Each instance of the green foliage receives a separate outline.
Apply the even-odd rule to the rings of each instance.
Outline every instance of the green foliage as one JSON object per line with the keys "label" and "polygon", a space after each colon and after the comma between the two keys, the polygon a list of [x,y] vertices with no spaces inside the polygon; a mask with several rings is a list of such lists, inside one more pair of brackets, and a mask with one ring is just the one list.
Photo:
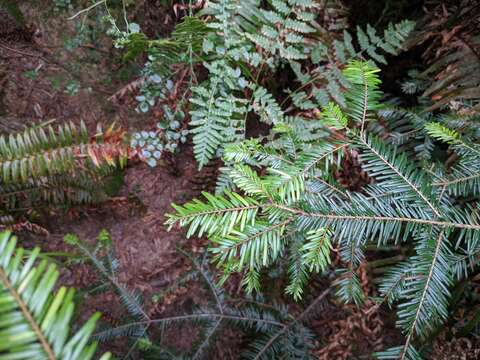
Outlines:
{"label": "green foliage", "polygon": [[[189,63],[190,77],[194,78],[193,65],[201,59],[200,54],[202,47],[202,42],[208,31],[207,27],[204,22],[195,17],[184,17],[181,22],[176,25],[169,38],[151,39],[141,32],[139,24],[129,23],[124,32],[120,30],[112,16],[107,16],[103,19],[111,26],[108,32],[114,39],[114,45],[119,48],[125,48],[124,61],[133,60],[143,53],[147,53],[148,59],[142,70],[142,77],[127,86],[139,87],[139,95],[135,96],[138,103],[137,112],[146,113],[153,108],[160,110],[164,114],[155,129],[149,129],[133,133],[131,144],[132,151],[150,166],[154,167],[160,162],[162,155],[166,152],[174,153],[180,144],[185,143],[189,132],[186,128],[187,119],[183,110],[187,105],[186,97],[190,89],[186,89],[182,96],[177,93],[179,83],[174,84],[175,79],[171,67],[175,64]],[[189,85],[193,84],[192,78]]]}
{"label": "green foliage", "polygon": [[210,64],[205,64],[211,75],[208,86],[205,84],[192,88],[193,96],[190,100],[194,106],[190,113],[192,117],[190,124],[193,128],[191,131],[193,137],[195,156],[200,167],[206,165],[217,153],[222,143],[236,142],[244,138],[245,124],[244,115],[246,112],[246,100],[235,96],[234,92],[242,89],[245,85],[246,81],[242,76],[239,68],[235,69],[231,67],[224,61],[221,60]]}
{"label": "green foliage", "polygon": [[[27,254],[24,249],[16,247],[17,239],[11,236],[9,232],[2,232],[0,236],[0,301],[3,305],[0,314],[2,341],[0,345],[0,357],[6,359],[93,359],[97,344],[88,342],[95,329],[95,325],[100,315],[95,313],[75,334],[70,334],[70,328],[74,312],[73,289],[60,288],[53,294],[54,287],[59,275],[55,265],[49,264],[44,259],[35,267],[35,262],[40,254],[39,247]],[[101,356],[102,360],[111,359],[108,353]]]}
{"label": "green foliage", "polygon": [[184,51],[189,48],[195,53],[201,50],[202,41],[207,31],[204,22],[195,17],[185,17],[182,22],[177,25],[169,38],[149,40],[146,35],[138,31],[137,26],[133,27],[131,25],[127,32],[119,33],[115,32],[113,35],[117,37],[116,43],[117,47],[125,47],[126,51],[124,57],[127,61],[134,59],[143,52],[148,52],[150,56],[154,58],[158,72],[163,74],[169,71],[168,66],[177,63],[182,62],[182,57],[186,56]]}
{"label": "green foliage", "polygon": [[[379,37],[375,29],[369,25],[367,25],[366,33],[358,26],[356,30],[356,34],[360,52],[366,54],[372,59],[381,64],[387,64],[385,57],[376,51],[382,50],[391,55],[397,55],[403,44],[414,27],[414,22],[405,20],[397,24],[390,23],[384,31],[383,37]],[[345,32],[343,42],[335,42],[336,55],[343,64],[347,58],[345,55],[345,48],[348,52],[350,57],[354,58],[358,56],[353,50],[352,37]]]}
{"label": "green foliage", "polygon": [[454,130],[449,129],[441,124],[432,122],[425,124],[425,128],[429,136],[430,136],[438,140],[440,140],[446,143],[450,143],[451,144],[456,142],[459,137],[459,134]]}
{"label": "green foliage", "polygon": [[[408,158],[391,142],[382,140],[371,133],[376,111],[381,110],[378,71],[371,63],[351,61],[342,73],[350,85],[346,97],[346,116],[338,106],[331,104],[322,112],[320,126],[325,126],[323,135],[313,136],[318,129],[298,129],[286,118],[277,120],[273,132],[277,135],[264,145],[252,139],[226,148],[225,159],[234,163],[228,175],[238,191],[215,196],[205,193],[205,200],[195,200],[182,206],[175,205],[176,214],[170,214],[167,223],[170,227],[176,224],[188,227],[187,235],[207,235],[211,240],[211,253],[226,276],[233,272],[245,272],[243,283],[248,291],[258,290],[260,272],[288,255],[288,273],[290,277],[286,290],[296,298],[301,298],[303,287],[311,271],[323,271],[328,267],[330,246],[337,247],[346,268],[337,270],[337,295],[345,301],[359,304],[364,300],[356,269],[364,259],[363,248],[367,243],[380,245],[403,242],[413,245],[415,254],[399,265],[387,275],[380,289],[388,303],[398,302],[398,326],[407,337],[404,345],[381,355],[386,358],[399,351],[404,359],[414,359],[418,354],[413,345],[424,338],[447,318],[451,287],[454,283],[454,274],[462,273],[473,253],[466,249],[476,249],[480,238],[479,218],[475,202],[465,207],[454,198],[465,195],[464,189],[478,197],[478,179],[467,186],[452,188],[448,194],[439,185],[437,172],[443,171],[441,166],[432,164],[433,171],[425,172],[425,166]],[[338,186],[332,176],[332,170],[347,149],[358,151],[363,170],[376,182],[364,187],[361,192],[352,193]],[[453,178],[465,171],[464,159],[478,165],[478,146],[445,128],[430,124],[425,127],[424,137],[456,138],[451,145],[461,158],[450,176],[460,183],[465,179]],[[343,131],[342,141],[333,140],[327,128]],[[266,169],[261,177],[255,169],[259,166]],[[454,256],[459,249],[471,255]]]}
{"label": "green foliage", "polygon": [[[294,317],[289,311],[288,306],[275,302],[269,304],[263,296],[249,297],[240,299],[232,298],[215,280],[214,274],[208,268],[208,258],[204,257],[199,261],[183,251],[179,250],[182,255],[186,256],[193,266],[192,270],[165,290],[161,296],[166,296],[181,286],[186,286],[193,281],[199,281],[204,285],[209,295],[205,300],[202,307],[189,312],[160,318],[151,318],[146,315],[139,296],[133,297],[130,291],[116,281],[114,272],[108,269],[117,267],[109,249],[98,244],[95,249],[90,249],[74,235],[69,234],[65,238],[70,244],[78,246],[120,296],[127,313],[122,322],[114,327],[104,327],[96,334],[96,338],[102,341],[107,341],[118,338],[132,341],[127,354],[133,354],[134,349],[144,358],[155,358],[159,356],[195,359],[204,358],[211,348],[221,336],[224,329],[231,326],[242,333],[248,343],[241,356],[247,359],[266,359],[287,353],[288,359],[305,358],[314,342],[314,337],[308,326],[308,317],[321,307],[328,291],[321,294],[298,316]],[[158,326],[165,333],[174,330],[176,334],[181,324],[189,324],[198,328],[201,335],[189,351],[169,347],[162,343],[158,344],[151,335]],[[108,233],[104,231],[102,237],[109,238]],[[106,256],[101,253],[107,249]],[[157,297],[154,301],[160,301]]]}
{"label": "green foliage", "polygon": [[115,144],[102,143],[102,133],[100,132],[95,143],[90,141],[85,125],[82,123],[79,130],[72,123],[57,127],[57,132],[50,126],[45,129],[41,127],[28,129],[23,133],[0,137],[0,165],[2,169],[2,181],[7,184],[13,182],[24,182],[32,178],[39,178],[43,176],[51,176],[71,171],[82,162],[88,167],[97,166],[104,162],[113,165],[118,157],[122,162],[122,148]]}
{"label": "green foliage", "polygon": [[[285,267],[285,292],[300,301],[312,273],[330,273],[339,299],[361,305],[365,300],[358,269],[366,261],[365,247],[394,245],[403,247],[406,259],[395,265],[379,280],[381,297],[378,302],[397,306],[397,325],[405,336],[405,343],[377,355],[381,358],[418,359],[424,350],[423,344],[448,317],[452,287],[477,269],[480,234],[478,202],[480,188],[479,129],[475,112],[478,108],[478,70],[478,40],[471,30],[445,32],[444,27],[459,20],[462,6],[444,19],[435,19],[435,14],[451,12],[450,6],[435,12],[430,27],[409,43],[420,43],[431,37],[443,37],[425,52],[434,54],[426,71],[413,70],[402,88],[408,95],[424,92],[413,109],[398,108],[398,99],[382,103],[378,64],[386,65],[387,57],[400,53],[414,29],[412,20],[388,25],[382,34],[370,25],[350,31],[332,22],[328,14],[336,5],[305,0],[240,1],[236,0],[213,0],[194,18],[185,21],[185,43],[194,38],[191,30],[198,26],[200,36],[188,45],[196,54],[188,59],[167,39],[149,40],[134,27],[119,35],[117,45],[127,46],[127,56],[146,50],[152,56],[157,46],[158,60],[151,60],[146,69],[155,62],[160,63],[158,73],[167,73],[173,63],[202,64],[208,75],[200,84],[192,75],[193,86],[189,114],[195,156],[200,168],[216,157],[223,159],[216,195],[204,193],[202,198],[183,205],[173,205],[176,213],[168,216],[167,226],[186,226],[188,236],[207,236],[211,241],[210,254],[223,273],[220,284],[233,272],[243,274],[242,284],[247,292],[260,291],[262,277],[269,267]],[[162,324],[187,319],[209,319],[204,341],[211,338],[228,314],[220,294],[213,290],[217,309],[181,318],[158,320]],[[350,192],[343,175],[349,173],[348,160],[353,157],[360,163],[366,182],[358,191]],[[138,100],[147,111],[168,90],[168,82],[163,82],[154,92],[145,86]],[[273,346],[270,339],[256,345],[258,357],[274,358],[281,353],[295,354]],[[248,138],[247,120],[263,123],[258,138]],[[343,264],[335,270],[329,267],[332,248]],[[430,110],[446,110],[446,104],[451,109],[462,109],[461,115]],[[145,136],[138,139],[158,150],[157,143],[148,144]],[[290,81],[290,69],[299,82]],[[287,329],[281,335],[293,336]]]}
{"label": "green foliage", "polygon": [[396,55],[403,47],[409,33],[413,30],[414,22],[410,21],[403,21],[395,25],[391,24],[385,30],[382,37],[377,35],[375,29],[368,25],[366,33],[358,26],[356,30],[356,42],[351,34],[346,29],[338,39],[325,29],[321,28],[322,37],[313,46],[310,53],[310,60],[316,67],[303,71],[301,63],[292,63],[292,68],[296,73],[298,80],[302,83],[302,87],[294,92],[292,99],[296,106],[304,106],[305,100],[313,98],[310,106],[313,108],[319,105],[324,107],[332,99],[344,108],[346,101],[342,92],[348,85],[342,70],[349,61],[360,58],[369,59],[378,63],[386,64],[386,60],[381,52],[385,52],[391,55]]}
{"label": "green foliage", "polygon": [[323,125],[332,128],[336,130],[341,130],[347,127],[348,123],[348,119],[343,113],[340,107],[336,104],[330,101],[323,110],[321,114],[321,120]]}
{"label": "green foliage", "polygon": [[[384,37],[379,38],[369,25],[366,34],[358,28],[359,52],[354,49],[351,36],[345,32],[345,42],[324,39],[324,32],[315,21],[320,5],[313,1],[280,0],[271,2],[264,9],[258,1],[238,2],[234,0],[211,1],[204,13],[213,16],[213,20],[207,24],[212,31],[203,42],[203,51],[209,60],[204,64],[209,72],[209,79],[194,88],[194,93],[191,122],[195,154],[200,167],[216,156],[221,156],[229,143],[241,141],[245,136],[246,118],[252,114],[261,121],[270,124],[281,121],[284,115],[281,108],[266,88],[258,84],[263,71],[274,70],[282,66],[290,66],[297,75],[302,84],[301,88],[290,93],[293,104],[301,110],[316,108],[314,101],[326,106],[331,97],[344,107],[345,100],[341,90],[349,86],[347,78],[340,70],[348,60],[360,57],[365,53],[376,61],[385,62],[383,56],[378,53],[378,49],[392,53],[397,53],[406,37],[413,27],[413,23],[406,21],[396,25],[391,25],[385,30]],[[302,64],[296,61],[308,59],[319,67],[307,73],[302,72]],[[305,87],[310,87],[309,93],[301,90]],[[350,53],[345,56],[345,48]],[[335,62],[336,57],[340,66]]]}
{"label": "green foliage", "polygon": [[123,143],[123,132],[112,127],[103,131],[99,126],[96,136],[90,137],[85,126],[82,122],[79,128],[70,123],[59,126],[55,131],[52,126],[44,127],[31,127],[21,133],[0,136],[0,210],[6,213],[28,212],[34,208],[51,207],[80,204],[97,203],[106,199],[108,185],[116,167],[122,167],[125,163],[128,155],[126,147]]}
{"label": "green foliage", "polygon": [[118,271],[120,263],[113,252],[112,239],[109,233],[106,229],[102,229],[97,237],[97,243],[93,246],[86,244],[83,240],[78,238],[75,234],[66,234],[63,239],[67,244],[71,245],[78,249],[83,256],[94,266],[99,275],[98,281],[92,284],[91,288],[86,290],[87,293],[96,293],[110,289],[119,297],[120,303],[125,311],[119,324],[115,327],[105,324],[100,324],[99,329],[94,336],[95,340],[106,343],[114,339],[122,337],[130,341],[124,344],[124,350],[126,354],[130,354],[143,344],[149,342],[150,335],[149,328],[151,319],[145,309],[142,297],[139,291],[130,289],[123,284],[118,279]]}
{"label": "green foliage", "polygon": [[136,132],[132,134],[132,138],[130,144],[132,151],[139,154],[142,159],[147,162],[148,166],[155,167],[165,151],[173,153],[178,148],[178,144],[187,142],[188,129],[182,129],[180,121],[182,121],[184,117],[183,111],[176,111],[174,115],[165,105],[164,110],[165,119],[161,122],[157,123],[155,131],[146,131]]}
{"label": "green foliage", "polygon": [[465,115],[461,116],[448,113],[439,114],[434,117],[432,113],[416,109],[385,108],[380,111],[381,116],[387,121],[386,129],[378,124],[371,124],[370,129],[389,142],[398,146],[399,150],[409,157],[420,163],[438,158],[438,149],[435,145],[434,140],[444,142],[454,154],[461,157],[450,166],[442,166],[438,164],[433,168],[434,176],[433,186],[440,192],[445,192],[456,197],[463,195],[475,196],[478,192],[478,187],[480,172],[477,159],[479,134],[477,130],[478,116]]}
{"label": "green foliage", "polygon": [[276,0],[271,2],[272,10],[259,9],[262,18],[259,25],[259,32],[245,32],[245,36],[256,45],[272,56],[278,55],[282,59],[295,60],[306,59],[307,55],[305,54],[306,40],[305,36],[316,31],[310,24],[315,19],[316,15],[310,11],[318,7],[316,1],[306,0],[299,1],[295,0]]}

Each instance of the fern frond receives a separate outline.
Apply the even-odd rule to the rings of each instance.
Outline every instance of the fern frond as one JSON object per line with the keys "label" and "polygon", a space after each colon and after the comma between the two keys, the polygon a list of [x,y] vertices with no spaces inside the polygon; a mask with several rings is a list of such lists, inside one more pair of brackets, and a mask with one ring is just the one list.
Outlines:
{"label": "fern frond", "polygon": [[252,96],[252,102],[251,107],[260,118],[260,121],[264,122],[268,124],[276,124],[282,122],[284,114],[280,107],[276,101],[273,97],[265,88],[261,87],[257,87],[254,92]]}
{"label": "fern frond", "polygon": [[[457,112],[459,104],[467,112],[478,115],[478,105],[475,106],[480,98],[478,87],[480,83],[479,70],[480,70],[479,59],[480,39],[475,30],[478,26],[475,20],[478,16],[478,11],[474,3],[467,3],[462,5],[462,10],[473,15],[469,17],[458,18],[454,11],[443,14],[435,10],[429,12],[426,23],[414,33],[410,42],[411,47],[424,43],[427,39],[432,44],[424,55],[428,68],[420,74],[419,78],[426,78],[426,89],[421,96],[431,98],[431,104],[425,111],[431,111],[443,108],[450,108],[453,112]],[[459,30],[450,41],[441,41],[441,31],[450,31],[458,27]]]}
{"label": "fern frond", "polygon": [[112,175],[108,173],[113,169],[109,167],[105,167],[97,174],[89,173],[67,174],[58,175],[51,177],[42,177],[38,179],[31,179],[22,183],[0,185],[0,203],[6,211],[14,212],[21,211],[21,209],[29,209],[56,208],[65,206],[69,206],[89,204],[97,204],[108,199],[107,193],[108,187]]}
{"label": "fern frond", "polygon": [[310,24],[316,16],[312,12],[318,5],[314,2],[303,1],[301,5],[291,1],[279,0],[275,0],[271,2],[272,8],[271,10],[258,9],[263,18],[259,32],[246,32],[245,35],[250,41],[261,48],[268,54],[274,56],[278,55],[282,58],[292,60],[306,59],[307,57],[302,48],[306,45],[306,35],[316,31]]}
{"label": "fern frond", "polygon": [[246,111],[246,100],[238,98],[232,93],[240,89],[241,82],[245,81],[241,76],[239,69],[235,70],[230,67],[224,62],[221,61],[206,65],[212,75],[207,84],[202,84],[192,88],[193,96],[190,100],[193,105],[193,110],[189,111],[192,117],[190,124],[193,128],[192,130],[195,156],[200,168],[207,164],[217,153],[223,144],[237,141],[243,139],[245,131],[243,115]]}
{"label": "fern frond", "polygon": [[[6,358],[25,359],[35,358],[42,359],[93,359],[97,343],[88,344],[89,339],[95,328],[95,324],[99,317],[98,313],[92,316],[73,336],[69,334],[69,325],[72,319],[74,306],[73,299],[74,291],[61,287],[54,296],[52,292],[59,275],[54,265],[50,265],[44,260],[35,268],[34,263],[39,255],[38,247],[28,255],[26,262],[21,263],[25,253],[23,249],[16,247],[17,239],[4,231],[0,236],[0,298],[3,306],[0,312],[2,339],[0,346],[0,357]],[[107,359],[111,357],[107,354],[101,359]]]}
{"label": "fern frond", "polygon": [[0,137],[0,160],[1,176],[4,183],[19,182],[25,182],[30,179],[56,175],[71,172],[80,164],[92,167],[98,167],[103,164],[113,165],[124,163],[127,155],[127,148],[122,144],[123,138],[122,133],[112,129],[99,133],[92,142],[89,137],[85,126],[82,122],[79,130],[71,123],[58,127],[57,132],[50,125],[46,131],[43,127],[27,129],[24,133]]}
{"label": "fern frond", "polygon": [[389,54],[396,55],[399,49],[401,49],[403,44],[413,29],[415,24],[413,21],[405,20],[397,24],[390,23],[386,29],[385,29],[383,38],[378,37],[374,28],[367,24],[366,34],[360,27],[357,27],[357,38],[362,52],[367,53],[371,58],[380,63],[385,64],[387,63],[383,55],[377,53],[375,49],[379,48]]}

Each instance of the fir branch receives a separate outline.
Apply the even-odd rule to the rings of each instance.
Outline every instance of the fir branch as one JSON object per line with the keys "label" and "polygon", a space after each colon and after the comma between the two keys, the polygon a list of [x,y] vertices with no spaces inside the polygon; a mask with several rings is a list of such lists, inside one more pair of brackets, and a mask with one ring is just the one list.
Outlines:
{"label": "fir branch", "polygon": [[318,296],[316,298],[301,314],[296,317],[287,325],[282,328],[272,336],[270,338],[266,344],[260,350],[255,356],[254,360],[259,360],[268,349],[275,341],[289,330],[293,326],[299,322],[303,321],[306,315],[307,315],[331,292],[329,287]]}
{"label": "fir branch", "polygon": [[[441,272],[443,268],[436,270],[437,264],[439,260],[442,249],[443,243],[446,239],[444,231],[440,231],[435,243],[435,247],[431,262],[425,279],[421,279],[424,284],[418,304],[415,304],[416,309],[412,320],[408,320],[409,324],[407,330],[407,336],[400,359],[403,360],[407,357],[407,352],[413,339],[414,334],[418,333],[422,334],[422,328],[419,329],[419,322],[431,321],[431,319],[421,319],[427,316],[429,317],[433,315],[429,311],[428,307],[434,306],[438,309],[439,306],[445,306],[444,304],[434,305],[430,304],[432,297],[437,297],[440,291],[444,293],[446,290],[437,284],[431,284],[435,281],[438,282],[435,271]],[[404,309],[405,313],[402,315],[406,317],[408,316],[407,309]],[[437,299],[438,303],[443,299]],[[448,284],[440,284],[444,286],[449,285]],[[447,276],[447,274],[443,274],[443,276]],[[399,315],[401,318],[402,314]]]}
{"label": "fir branch", "polygon": [[[236,315],[215,313],[202,313],[198,314],[191,314],[174,316],[161,318],[142,321],[131,322],[131,323],[118,326],[113,330],[119,330],[130,327],[135,326],[142,325],[146,326],[154,324],[165,324],[175,322],[179,322],[192,320],[207,319],[215,318],[220,319],[229,320],[233,320],[245,322],[254,322],[263,323],[282,328],[284,328],[286,325],[280,322],[273,320]],[[99,332],[93,335],[95,337],[101,337],[106,332]]]}
{"label": "fir branch", "polygon": [[394,222],[418,224],[430,226],[437,226],[443,228],[454,228],[463,229],[480,230],[480,224],[468,224],[445,221],[432,220],[415,218],[395,217],[383,216],[345,215],[314,213],[306,212],[300,209],[290,207],[278,204],[270,204],[263,206],[267,208],[271,207],[280,209],[295,214],[301,215],[305,217],[317,218],[329,220],[340,220],[363,221],[368,220],[384,222]]}
{"label": "fir branch", "polygon": [[413,192],[417,194],[420,199],[430,208],[436,217],[442,217],[439,211],[422,191],[418,185],[412,181],[413,173],[409,179],[394,161],[390,161],[385,155],[385,151],[382,155],[373,145],[374,143],[370,140],[366,139],[362,137],[358,137],[359,141],[364,148],[369,150],[371,154],[378,158],[393,174],[404,182]]}

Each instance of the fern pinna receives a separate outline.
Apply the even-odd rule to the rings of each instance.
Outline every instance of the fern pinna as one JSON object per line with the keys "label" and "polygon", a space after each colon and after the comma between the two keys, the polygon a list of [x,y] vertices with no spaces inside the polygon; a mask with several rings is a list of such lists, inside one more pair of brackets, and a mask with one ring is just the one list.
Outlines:
{"label": "fern pinna", "polygon": [[[440,164],[432,163],[428,170],[419,162],[408,158],[392,143],[376,137],[374,131],[377,111],[381,108],[378,69],[369,62],[352,61],[342,73],[348,82],[345,108],[329,102],[312,127],[295,126],[295,121],[285,116],[276,120],[269,143],[263,144],[254,139],[228,146],[223,157],[234,164],[227,175],[238,190],[215,196],[205,192],[203,200],[196,199],[182,206],[174,205],[175,213],[168,216],[167,224],[171,227],[177,224],[188,228],[187,235],[209,236],[211,243],[211,251],[225,278],[234,271],[244,273],[243,283],[248,291],[260,289],[260,272],[286,256],[288,260],[289,283],[285,291],[299,300],[310,272],[321,272],[329,267],[331,246],[337,248],[345,267],[337,270],[337,294],[345,301],[360,303],[364,300],[356,269],[364,259],[363,249],[367,245],[404,244],[413,247],[415,254],[392,268],[381,282],[379,302],[398,303],[398,326],[406,336],[402,345],[377,354],[379,358],[418,359],[421,355],[413,346],[421,343],[433,329],[447,319],[451,286],[475,267],[480,241],[480,218],[478,206],[479,145],[437,123],[432,123],[420,130],[424,136],[448,142],[461,158],[452,171],[446,172]],[[331,170],[340,166],[343,155],[352,150],[358,152],[364,170],[373,181],[358,192],[349,192],[337,182]],[[457,200],[469,194],[469,202]]]}
{"label": "fern pinna", "polygon": [[95,136],[89,136],[83,121],[78,128],[70,122],[55,129],[51,126],[45,127],[31,127],[21,133],[0,136],[0,210],[8,214],[14,212],[16,213],[39,207],[94,203],[101,201],[106,198],[105,185],[108,177],[116,167],[121,167],[125,165],[128,155],[128,150],[124,143],[124,134],[122,130],[111,127],[104,130],[99,126]]}
{"label": "fern pinna", "polygon": [[387,63],[382,53],[396,54],[401,49],[406,38],[413,27],[413,22],[407,21],[389,26],[381,37],[370,25],[366,31],[357,28],[357,41],[346,31],[338,39],[332,36],[316,21],[322,5],[314,0],[278,0],[263,2],[256,0],[241,1],[235,0],[217,0],[208,2],[208,7],[198,15],[210,15],[207,25],[210,30],[203,41],[204,65],[209,74],[208,79],[194,87],[190,114],[195,156],[200,168],[212,159],[222,155],[226,146],[245,139],[247,117],[251,116],[269,124],[274,123],[275,117],[267,118],[258,111],[257,104],[263,104],[263,110],[279,112],[269,100],[272,96],[263,85],[269,77],[269,72],[290,67],[296,74],[301,86],[287,96],[295,106],[303,110],[316,108],[318,104],[325,106],[331,98],[345,107],[343,90],[348,84],[341,70],[350,59],[361,57],[370,58],[382,63]]}
{"label": "fern pinna", "polygon": [[[1,232],[0,237],[0,301],[2,305],[0,309],[0,359],[32,359],[65,360],[90,359],[94,357],[97,344],[88,340],[95,329],[95,325],[100,315],[95,313],[75,334],[69,334],[74,311],[74,289],[59,288],[55,294],[52,293],[59,275],[55,265],[49,264],[44,259],[35,267],[35,263],[40,254],[39,247],[30,252],[16,246],[17,239],[8,232]],[[110,353],[105,353],[100,360],[110,360]]]}

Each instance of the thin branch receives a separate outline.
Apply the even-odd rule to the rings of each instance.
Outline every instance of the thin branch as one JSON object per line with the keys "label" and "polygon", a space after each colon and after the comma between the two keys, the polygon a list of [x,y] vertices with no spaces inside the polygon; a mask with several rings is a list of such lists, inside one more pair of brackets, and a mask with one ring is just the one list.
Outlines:
{"label": "thin branch", "polygon": [[260,205],[248,205],[250,206],[221,209],[217,209],[200,212],[196,213],[188,214],[186,215],[173,218],[176,222],[179,221],[194,217],[197,217],[205,215],[218,215],[230,212],[240,211],[254,209],[260,209],[263,207]]}
{"label": "thin branch", "polygon": [[[286,220],[279,223],[274,224],[250,236],[238,243],[233,246],[233,248],[238,249],[240,247],[244,244],[249,242],[255,239],[260,237],[265,234],[275,230],[275,229],[283,227],[294,221],[294,218],[290,218]],[[225,251],[230,251],[232,248],[226,248]]]}
{"label": "thin branch", "polygon": [[315,166],[324,159],[333,154],[339,150],[341,150],[348,146],[348,145],[349,144],[345,143],[326,153],[321,156],[312,163],[310,164],[306,167],[300,172],[300,175],[302,175],[306,174],[309,170]]}
{"label": "thin branch", "polygon": [[[351,197],[348,193],[344,192],[321,178],[317,176],[316,176],[313,178],[317,181],[318,181],[335,192],[347,199],[351,199]],[[316,193],[318,192],[311,191],[311,193]]]}
{"label": "thin branch", "polygon": [[367,114],[368,104],[368,94],[369,90],[367,82],[365,78],[365,74],[363,70],[363,65],[362,67],[362,79],[364,83],[364,90],[363,109],[362,120],[360,134],[360,136],[363,140],[365,136],[365,123]]}
{"label": "thin branch", "polygon": [[476,178],[480,177],[480,172],[479,172],[472,175],[464,177],[449,181],[443,181],[435,182],[434,181],[433,186],[446,187],[455,184],[463,182]]}
{"label": "thin branch", "polygon": [[437,239],[435,251],[433,255],[432,261],[422,294],[422,295],[418,304],[417,310],[415,314],[414,320],[411,325],[409,331],[405,344],[403,348],[400,360],[404,360],[407,353],[408,348],[415,332],[415,328],[419,318],[419,315],[425,301],[427,292],[429,288],[431,281],[433,277],[433,271],[437,261],[440,252],[442,241],[444,238],[443,231],[440,231],[439,237]]}
{"label": "thin branch", "polygon": [[409,179],[386,159],[379,153],[366,141],[364,137],[360,136],[360,140],[365,147],[366,147],[376,156],[387,166],[393,171],[406,183],[411,187],[413,191],[419,195],[420,197],[428,206],[434,213],[437,218],[441,216],[439,212],[423,193],[418,189],[416,185],[412,183]]}
{"label": "thin branch", "polygon": [[209,287],[215,299],[216,304],[220,314],[223,314],[223,303],[219,298],[217,290],[215,286],[205,272],[202,266],[203,265],[198,264],[196,260],[191,256],[187,252],[180,248],[178,248],[178,251],[188,258],[192,263],[197,270],[202,276]]}
{"label": "thin branch", "polygon": [[81,10],[72,16],[66,19],[68,20],[72,20],[79,16],[80,15],[91,10],[96,7],[103,4],[106,4],[107,0],[101,0],[97,2],[86,8]]}
{"label": "thin branch", "polygon": [[424,219],[398,217],[378,216],[369,216],[361,215],[357,216],[351,215],[339,215],[331,214],[309,213],[299,209],[293,208],[278,204],[271,204],[273,203],[265,205],[265,207],[272,207],[284,210],[293,213],[308,217],[321,218],[332,220],[341,220],[364,221],[391,221],[422,224],[426,225],[437,226],[444,228],[452,227],[465,229],[480,230],[480,224],[466,224]]}
{"label": "thin branch", "polygon": [[297,317],[286,326],[285,326],[269,339],[269,340],[257,354],[253,360],[259,360],[262,356],[274,342],[294,325],[300,321],[302,321],[305,316],[321,301],[329,294],[331,288],[327,288]]}
{"label": "thin branch", "polygon": [[[118,330],[134,326],[143,325],[159,324],[176,321],[181,321],[197,319],[204,318],[216,318],[249,322],[253,321],[268,324],[279,327],[285,327],[288,325],[272,320],[258,318],[224,314],[214,313],[206,313],[202,314],[192,314],[175,316],[156,319],[134,322],[119,326],[112,330]],[[107,330],[93,335],[95,337],[103,336],[102,334],[110,332],[111,330]]]}
{"label": "thin branch", "polygon": [[85,254],[92,262],[95,266],[110,283],[115,287],[117,291],[128,299],[130,303],[135,305],[136,311],[142,314],[143,319],[151,320],[149,316],[139,304],[135,298],[131,296],[130,292],[126,289],[120,285],[115,277],[111,276],[107,270],[94,254],[92,254],[90,250],[79,241],[77,245]]}
{"label": "thin branch", "polygon": [[220,325],[222,321],[222,318],[218,318],[215,324],[206,335],[204,340],[200,346],[197,349],[195,353],[192,357],[193,360],[198,359],[200,358],[204,350],[207,346],[210,340],[210,339],[216,331]]}

